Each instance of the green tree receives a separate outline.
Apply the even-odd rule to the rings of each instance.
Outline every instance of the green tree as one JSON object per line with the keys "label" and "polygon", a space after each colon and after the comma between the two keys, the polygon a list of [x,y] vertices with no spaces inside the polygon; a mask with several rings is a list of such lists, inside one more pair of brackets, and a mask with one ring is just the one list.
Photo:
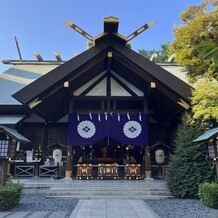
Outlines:
{"label": "green tree", "polygon": [[214,79],[211,80],[207,79],[203,79],[198,81],[195,85],[195,89],[192,94],[192,109],[194,113],[194,118],[197,119],[201,119],[208,120],[211,118],[216,119],[218,116],[218,81]]}
{"label": "green tree", "polygon": [[218,0],[204,0],[204,2],[198,5],[188,7],[187,10],[181,13],[181,18],[183,22],[181,25],[176,27],[174,31],[175,36],[175,40],[172,44],[174,51],[176,55],[176,59],[179,64],[187,68],[189,78],[192,83],[197,79],[204,76],[214,78],[218,78],[218,72],[216,71],[214,61],[210,59],[206,60],[199,56],[199,44],[205,41],[209,41],[217,44],[218,30],[216,25],[214,28],[211,28],[211,24],[217,23],[218,17]]}
{"label": "green tree", "polygon": [[182,119],[182,121],[178,128],[174,143],[175,145],[175,152],[172,158],[172,164],[167,178],[169,187],[173,195],[178,198],[198,198],[198,188],[201,183],[208,181],[215,181],[215,171],[211,162],[206,159],[207,153],[207,149],[205,144],[194,144],[193,141],[196,138],[204,131],[207,124],[194,120],[192,116],[188,114],[185,114]]}
{"label": "green tree", "polygon": [[138,52],[140,54],[146,58],[150,59],[152,55],[152,54],[156,53],[157,55],[157,59],[156,57],[155,62],[166,62],[168,59],[173,53],[171,45],[169,43],[167,44],[162,44],[160,50],[151,50],[139,49]]}
{"label": "green tree", "polygon": [[153,55],[151,54],[158,52],[155,50],[151,50],[139,49],[138,52],[140,54],[145,57],[145,58],[150,59],[150,57]]}
{"label": "green tree", "polygon": [[214,62],[216,70],[218,70],[218,43],[210,41],[205,41],[201,43],[200,43],[198,47],[199,49],[199,57],[205,59],[210,60],[211,58]]}

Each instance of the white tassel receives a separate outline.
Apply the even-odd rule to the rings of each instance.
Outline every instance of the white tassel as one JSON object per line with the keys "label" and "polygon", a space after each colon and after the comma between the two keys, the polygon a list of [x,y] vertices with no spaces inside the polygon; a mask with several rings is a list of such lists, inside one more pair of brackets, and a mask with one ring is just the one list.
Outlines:
{"label": "white tassel", "polygon": [[105,113],[105,120],[107,120],[107,113]]}
{"label": "white tassel", "polygon": [[98,120],[101,121],[101,117],[99,113],[98,116]]}
{"label": "white tassel", "polygon": [[80,121],[79,112],[77,115],[77,120]]}
{"label": "white tassel", "polygon": [[120,123],[120,114],[118,112],[118,120]]}
{"label": "white tassel", "polygon": [[130,120],[130,116],[128,111],[127,116],[129,121]]}
{"label": "white tassel", "polygon": [[90,120],[92,120],[92,115],[90,111],[89,114]]}
{"label": "white tassel", "polygon": [[141,113],[139,113],[139,120],[142,121]]}

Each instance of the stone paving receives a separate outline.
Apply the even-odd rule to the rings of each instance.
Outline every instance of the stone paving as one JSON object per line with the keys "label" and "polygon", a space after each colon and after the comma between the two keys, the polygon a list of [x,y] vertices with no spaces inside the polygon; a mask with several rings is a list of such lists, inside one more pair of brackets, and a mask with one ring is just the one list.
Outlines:
{"label": "stone paving", "polygon": [[[51,187],[55,187],[63,189],[66,188],[75,192],[76,190],[80,192],[82,191],[82,189],[89,191],[103,191],[107,188],[116,193],[121,192],[118,197],[111,196],[111,199],[101,198],[88,199],[80,200],[70,216],[70,218],[158,218],[159,216],[150,208],[146,204],[143,200],[131,200],[123,199],[124,192],[128,192],[132,195],[137,186],[137,191],[146,191],[147,188],[150,189],[149,187],[155,188],[157,187],[165,189],[166,184],[163,182],[151,180],[129,181],[89,181],[67,180],[38,179],[21,179],[19,180],[14,180],[14,182],[20,182],[24,184],[24,188],[29,193],[31,189],[34,192],[39,189],[46,190],[46,194]],[[0,212],[0,218],[62,218],[69,217],[68,211],[58,211],[54,212],[48,211],[20,211],[18,212]]]}
{"label": "stone paving", "polygon": [[19,212],[0,212],[0,218],[45,218],[43,217],[50,218],[65,218],[68,212],[69,211],[58,211],[54,212],[46,211],[37,211],[32,213],[32,212],[21,211]]}
{"label": "stone paving", "polygon": [[141,200],[80,200],[75,209],[72,213],[70,217],[71,218],[159,218],[159,216],[152,210]]}
{"label": "stone paving", "polygon": [[[158,218],[160,217],[141,200],[80,200],[77,205],[75,209],[70,216],[70,218]],[[61,211],[51,212],[47,211],[27,212],[21,211],[19,212],[0,212],[0,218],[42,218],[46,217],[51,218],[65,218],[67,214],[67,211]]]}

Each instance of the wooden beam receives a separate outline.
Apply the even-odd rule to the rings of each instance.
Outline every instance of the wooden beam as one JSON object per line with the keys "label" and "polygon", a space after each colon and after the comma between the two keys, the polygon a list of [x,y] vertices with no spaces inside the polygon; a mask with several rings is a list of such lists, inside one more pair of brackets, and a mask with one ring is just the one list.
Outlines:
{"label": "wooden beam", "polygon": [[86,96],[86,94],[87,94],[95,87],[103,80],[106,78],[107,74],[102,75],[99,79],[98,79],[91,85],[85,90],[79,95],[81,96]]}
{"label": "wooden beam", "polygon": [[40,149],[44,150],[45,150],[45,149],[48,145],[48,141],[49,129],[48,122],[45,122],[44,126],[43,135],[43,141],[42,148]]}
{"label": "wooden beam", "polygon": [[[139,113],[141,112],[142,114],[143,110],[141,109],[108,109],[104,108],[106,109],[91,109],[92,112],[97,112],[95,113],[102,112],[109,112],[120,113],[124,113],[128,112],[133,113]],[[85,113],[90,112],[90,109],[76,109],[72,112],[76,112]]]}
{"label": "wooden beam", "polygon": [[70,96],[69,103],[69,113],[72,113],[74,110],[74,100],[73,96]]}
{"label": "wooden beam", "polygon": [[111,62],[112,56],[112,52],[108,52],[107,65],[107,79],[106,94],[107,96],[111,96],[111,77],[110,79],[111,73],[111,64],[112,60]]}
{"label": "wooden beam", "polygon": [[131,95],[134,96],[139,96],[133,91],[126,85],[120,80],[115,76],[112,74],[111,73],[111,77],[121,86]]}
{"label": "wooden beam", "polygon": [[144,97],[140,96],[108,96],[110,97],[106,96],[73,96],[74,99],[77,100],[91,101],[96,100],[122,100],[132,101],[139,100],[144,100]]}
{"label": "wooden beam", "polygon": [[119,54],[114,52],[114,57],[116,60],[116,61],[120,63],[128,69],[131,69],[131,71],[145,81],[150,83],[155,81],[156,85],[156,89],[163,93],[165,95],[169,98],[175,102],[180,102],[181,96],[178,94],[176,92],[166,85],[158,81],[157,80],[157,79],[153,77],[144,71],[144,70],[137,66],[138,65],[132,62],[133,61],[128,60],[123,56]]}
{"label": "wooden beam", "polygon": [[127,42],[128,42],[133,39],[140,34],[150,27],[154,25],[154,22],[149,22],[145,24],[129,35],[127,37]]}
{"label": "wooden beam", "polygon": [[[177,95],[181,98],[182,97],[185,101],[190,102],[190,99],[192,87],[170,73],[159,66],[147,60],[142,56],[136,52],[124,46],[119,45],[118,43],[112,42],[111,45],[115,50],[114,51],[114,57],[118,54],[120,54],[118,58],[119,62],[121,59],[119,58],[122,58],[125,62],[126,63],[132,65],[137,70],[139,69],[140,75],[142,71],[142,77],[148,76],[153,77],[153,81],[149,81],[149,82],[158,81],[158,85],[162,84],[166,86],[170,89]],[[120,53],[116,52],[115,51],[120,51],[118,52]],[[135,71],[133,72],[139,72]]]}
{"label": "wooden beam", "polygon": [[69,27],[71,28],[83,36],[89,40],[93,42],[94,41],[94,37],[89,34],[81,28],[75,24],[70,21],[65,21],[64,23]]}
{"label": "wooden beam", "polygon": [[113,110],[116,110],[116,100],[113,100]]}
{"label": "wooden beam", "polygon": [[144,99],[143,104],[143,109],[146,114],[150,113],[149,112],[149,108],[147,99]]}
{"label": "wooden beam", "polygon": [[39,99],[42,101],[46,100],[48,98],[56,92],[62,88],[63,88],[63,83],[64,81],[68,81],[70,82],[78,78],[86,72],[88,71],[92,71],[90,70],[97,65],[95,64],[98,63],[104,60],[105,58],[105,56],[101,54],[97,57],[96,57],[95,61],[90,61],[82,66],[81,68],[76,70],[73,74],[70,75],[66,78],[64,80],[60,80],[56,86],[56,87],[53,86],[49,88],[50,89],[44,91],[40,94]]}
{"label": "wooden beam", "polygon": [[119,19],[115,17],[105,17],[104,20],[104,32],[107,33],[117,33],[118,31]]}
{"label": "wooden beam", "polygon": [[105,69],[105,64],[104,62],[106,61],[101,61],[103,62],[99,63],[89,71],[87,71],[87,75],[85,76],[82,75],[74,80],[74,81],[71,82],[68,89],[70,93],[72,93],[87,83],[93,79],[101,73],[105,73],[104,72],[106,68]]}
{"label": "wooden beam", "polygon": [[122,64],[115,60],[113,60],[112,70],[117,74],[123,78],[128,81],[131,81],[131,85],[132,84],[141,91],[145,93],[146,89],[147,89],[148,83],[147,83],[141,79],[141,78],[134,74],[133,73],[132,71],[124,67]]}

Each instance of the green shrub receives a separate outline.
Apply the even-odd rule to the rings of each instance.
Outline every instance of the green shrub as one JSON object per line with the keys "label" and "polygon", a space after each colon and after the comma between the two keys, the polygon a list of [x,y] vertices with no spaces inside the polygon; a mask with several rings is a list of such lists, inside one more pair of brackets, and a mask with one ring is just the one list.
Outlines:
{"label": "green shrub", "polygon": [[199,186],[199,193],[198,191],[199,196],[201,199],[203,204],[209,207],[213,208],[218,209],[218,183],[204,183]]}
{"label": "green shrub", "polygon": [[15,184],[11,183],[13,184],[8,184],[5,186],[0,186],[0,211],[4,211],[9,210],[18,204],[20,200],[21,194],[23,187],[21,184]]}
{"label": "green shrub", "polygon": [[191,115],[186,114],[183,118],[181,123],[178,128],[174,143],[175,145],[175,151],[172,157],[172,162],[167,179],[170,190],[173,196],[177,198],[199,198],[198,193],[199,186],[201,183],[214,181],[215,177],[215,170],[214,166],[212,162],[206,159],[207,153],[207,148],[205,144],[193,143],[193,140],[205,131],[205,125],[203,125],[201,121],[195,121]]}

